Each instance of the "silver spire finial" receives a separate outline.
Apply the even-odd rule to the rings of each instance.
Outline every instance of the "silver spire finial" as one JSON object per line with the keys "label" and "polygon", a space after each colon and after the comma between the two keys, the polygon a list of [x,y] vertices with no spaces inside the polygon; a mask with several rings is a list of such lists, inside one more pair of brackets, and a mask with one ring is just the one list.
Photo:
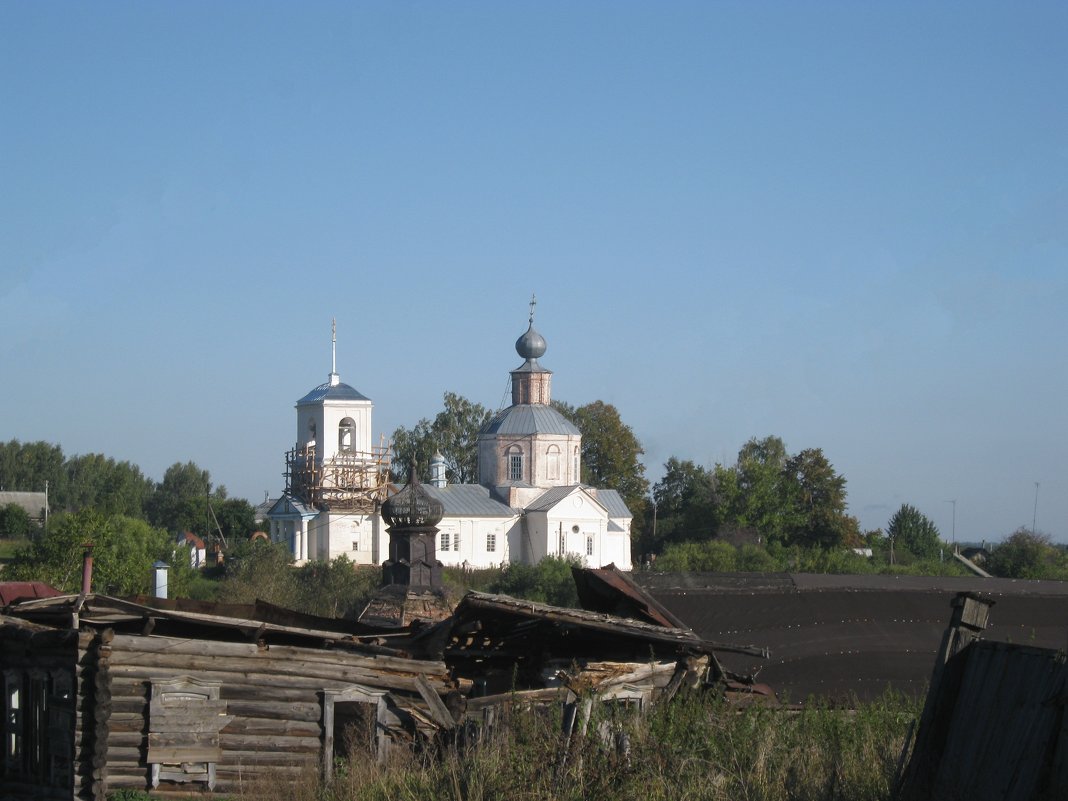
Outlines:
{"label": "silver spire finial", "polygon": [[530,303],[530,308],[529,323],[532,325],[534,317],[534,312],[536,304],[536,297],[534,293],[532,293],[532,297]]}
{"label": "silver spire finial", "polygon": [[332,366],[330,376],[330,386],[336,386],[339,382],[339,377],[336,370],[336,318],[332,318]]}

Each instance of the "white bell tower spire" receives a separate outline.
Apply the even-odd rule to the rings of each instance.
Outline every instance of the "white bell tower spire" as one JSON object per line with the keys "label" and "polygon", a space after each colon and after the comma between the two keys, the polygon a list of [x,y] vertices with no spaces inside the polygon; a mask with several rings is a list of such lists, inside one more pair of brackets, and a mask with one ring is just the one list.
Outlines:
{"label": "white bell tower spire", "polygon": [[332,365],[331,372],[329,376],[329,386],[338,386],[340,382],[340,377],[336,370],[336,318],[332,318]]}

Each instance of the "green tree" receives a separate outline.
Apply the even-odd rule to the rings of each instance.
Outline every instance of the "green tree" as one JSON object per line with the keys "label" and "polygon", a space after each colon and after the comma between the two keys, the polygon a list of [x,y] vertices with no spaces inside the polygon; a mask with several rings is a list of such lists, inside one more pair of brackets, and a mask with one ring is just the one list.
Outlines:
{"label": "green tree", "polygon": [[23,491],[44,492],[47,484],[51,507],[59,509],[66,508],[66,475],[64,469],[64,457],[61,447],[44,442],[21,443],[15,439],[0,445],[0,489],[12,491]]}
{"label": "green tree", "polygon": [[737,476],[737,490],[730,520],[736,526],[756,530],[769,541],[785,541],[792,522],[789,518],[788,488],[784,480],[784,472],[789,458],[783,441],[778,436],[769,436],[762,439],[751,439],[740,449],[734,469]]}
{"label": "green tree", "polygon": [[226,560],[217,598],[222,602],[250,604],[259,599],[291,609],[296,609],[302,592],[296,571],[291,568],[293,560],[292,554],[284,544],[256,540],[241,542],[232,549]]}
{"label": "green tree", "polygon": [[231,547],[236,543],[247,539],[256,530],[255,509],[249,502],[243,499],[232,499],[218,500],[212,499],[212,509],[214,516],[212,523],[217,523],[225,540]]}
{"label": "green tree", "polygon": [[786,514],[786,538],[791,543],[829,548],[860,545],[859,525],[856,519],[846,514],[845,478],[838,474],[819,448],[804,449],[788,459],[783,469],[785,498],[789,508]]}
{"label": "green tree", "polygon": [[658,516],[656,537],[648,536],[649,549],[658,550],[667,542],[696,541],[716,537],[722,525],[730,522],[730,515],[737,493],[737,473],[718,464],[711,471],[690,461],[671,457],[665,465],[664,478],[654,486],[652,493]]}
{"label": "green tree", "polygon": [[65,507],[71,512],[91,507],[106,514],[121,514],[134,517],[144,517],[144,504],[154,489],[154,482],[144,476],[138,467],[129,462],[118,462],[101,454],[89,454],[69,458],[65,464],[67,494]]}
{"label": "green tree", "polygon": [[478,479],[478,464],[477,441],[479,433],[492,417],[491,412],[481,405],[452,392],[445,392],[443,398],[444,409],[432,420],[422,419],[410,430],[400,426],[393,434],[393,475],[396,480],[406,479],[409,465],[414,458],[424,479],[429,478],[429,462],[436,451],[440,452],[446,462],[446,477],[452,483],[475,483]]}
{"label": "green tree", "polygon": [[908,504],[903,504],[888,521],[886,538],[893,541],[895,550],[905,549],[914,556],[922,558],[933,558],[938,556],[941,544],[939,531],[935,524],[915,508]]}
{"label": "green tree", "polygon": [[342,555],[331,561],[310,562],[296,570],[299,590],[295,608],[305,613],[337,618],[357,618],[381,584],[382,572],[378,566],[356,566],[346,556]]}
{"label": "green tree", "polygon": [[709,540],[701,542],[682,542],[668,544],[663,553],[655,562],[656,570],[667,572],[731,572],[737,569],[738,550],[729,543],[716,540]]}
{"label": "green tree", "polygon": [[1020,528],[992,550],[988,565],[990,572],[1001,577],[1027,579],[1068,579],[1068,562],[1063,551],[1055,547],[1048,535],[1025,528]]}
{"label": "green tree", "polygon": [[[156,487],[145,503],[147,517],[150,523],[172,532],[193,531],[209,533],[215,529],[206,502],[213,492],[209,472],[200,468],[193,461],[185,463],[175,463],[166,470],[163,480]],[[225,499],[225,488],[219,488],[214,497],[220,500]]]}
{"label": "green tree", "polygon": [[82,559],[85,543],[92,543],[94,560],[93,587],[94,592],[116,595],[127,595],[149,592],[152,586],[152,566],[158,559],[171,563],[174,558],[174,546],[166,532],[152,527],[144,521],[119,515],[106,516],[93,508],[52,518],[44,534],[27,547],[19,550],[5,571],[5,578],[42,581],[66,592],[78,592],[81,586]]}
{"label": "green tree", "polygon": [[0,539],[23,539],[27,537],[34,531],[35,527],[29,515],[23,507],[17,504],[8,504],[0,507]]}
{"label": "green tree", "polygon": [[581,566],[581,562],[548,555],[534,566],[518,563],[509,564],[502,570],[496,581],[491,584],[489,592],[565,607],[577,608],[579,603],[571,567]]}
{"label": "green tree", "polygon": [[554,402],[553,406],[579,429],[582,435],[582,481],[595,488],[616,489],[636,517],[644,508],[649,486],[640,458],[644,452],[631,427],[623,423],[616,407],[598,400],[576,408],[561,402]]}

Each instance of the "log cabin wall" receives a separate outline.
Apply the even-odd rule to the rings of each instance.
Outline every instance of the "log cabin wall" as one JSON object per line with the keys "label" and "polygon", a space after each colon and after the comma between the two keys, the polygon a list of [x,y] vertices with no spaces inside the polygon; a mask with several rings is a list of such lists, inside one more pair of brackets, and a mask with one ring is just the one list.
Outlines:
{"label": "log cabin wall", "polygon": [[[370,721],[366,746],[369,758],[385,745],[385,731],[402,732],[406,715],[392,700],[418,696],[417,680],[421,675],[440,694],[450,688],[444,663],[357,653],[346,650],[125,634],[115,634],[108,645],[107,666],[110,696],[106,757],[108,791],[125,788],[155,789],[156,793],[172,791],[183,796],[202,791],[237,792],[264,778],[296,781],[324,770],[324,745],[331,747],[335,739],[334,721],[351,720],[352,704],[364,704]],[[351,713],[334,715],[335,702],[348,708]]]}
{"label": "log cabin wall", "polygon": [[0,756],[0,799],[36,799],[69,801],[72,797],[74,782],[74,736],[75,719],[83,711],[76,707],[75,689],[76,675],[75,664],[79,638],[77,632],[66,630],[58,631],[22,623],[11,625],[0,626],[0,704],[3,714],[0,726],[3,735]]}

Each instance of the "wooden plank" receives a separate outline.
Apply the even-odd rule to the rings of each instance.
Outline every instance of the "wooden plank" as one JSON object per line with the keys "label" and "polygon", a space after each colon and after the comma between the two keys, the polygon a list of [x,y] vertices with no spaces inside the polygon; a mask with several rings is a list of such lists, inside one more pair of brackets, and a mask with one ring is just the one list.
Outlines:
{"label": "wooden plank", "polygon": [[199,747],[188,747],[169,746],[165,747],[149,748],[146,761],[151,764],[160,763],[205,762],[218,762],[223,754],[221,748]]}
{"label": "wooden plank", "polygon": [[434,722],[446,729],[451,729],[456,726],[456,722],[442,700],[423,676],[417,676],[415,680],[417,690],[424,701],[427,705],[430,715]]}
{"label": "wooden plank", "polygon": [[[282,686],[288,689],[306,688],[315,690],[330,689],[342,690],[353,685],[417,693],[414,676],[399,676],[392,674],[361,672],[351,670],[335,671],[309,671],[310,675],[280,675],[276,673],[255,673],[236,667],[231,670],[198,670],[197,674],[200,678],[215,680],[225,683],[235,681],[235,676],[240,676],[246,683],[260,687],[260,695],[273,693],[275,687]],[[111,668],[115,675],[153,679],[160,677],[160,669],[156,667],[126,665]],[[450,683],[435,677],[426,677],[432,686],[442,691],[452,688]]]}
{"label": "wooden plank", "polygon": [[150,666],[200,675],[200,671],[254,672],[269,673],[279,676],[347,676],[388,676],[413,677],[417,675],[425,675],[443,683],[447,680],[447,671],[442,663],[423,664],[419,669],[412,669],[409,660],[337,659],[328,660],[266,655],[240,657],[217,655],[189,655],[177,657],[169,653],[143,653],[127,652],[121,659],[112,660],[112,668],[131,666]]}
{"label": "wooden plank", "polygon": [[339,645],[331,649],[319,649],[296,646],[270,645],[264,649],[250,643],[235,643],[210,640],[193,640],[151,636],[115,635],[113,660],[119,665],[130,659],[133,653],[152,653],[179,656],[208,656],[265,659],[316,661],[331,664],[346,664],[415,673],[445,673],[446,667],[441,661],[414,659],[383,654],[363,653],[346,649]]}

